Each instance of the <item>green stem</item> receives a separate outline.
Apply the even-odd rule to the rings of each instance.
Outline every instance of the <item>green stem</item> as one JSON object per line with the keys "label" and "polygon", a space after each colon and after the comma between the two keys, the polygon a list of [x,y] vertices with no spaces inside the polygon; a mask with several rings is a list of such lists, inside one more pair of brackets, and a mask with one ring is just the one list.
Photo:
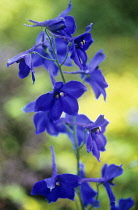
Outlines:
{"label": "green stem", "polygon": [[55,59],[51,59],[46,57],[35,51],[31,52],[31,54],[36,54],[43,58],[47,60],[54,61],[55,61]]}
{"label": "green stem", "polygon": [[[77,161],[77,175],[80,176],[79,167],[80,157],[80,153],[78,145],[77,132],[77,126],[75,125],[73,126],[74,130],[74,139],[75,153]],[[81,208],[83,210],[84,210],[84,208],[81,197],[80,192],[80,187],[78,187],[77,190],[78,197],[80,202]],[[76,121],[76,117],[74,117],[74,123]]]}
{"label": "green stem", "polygon": [[60,65],[61,66],[64,64],[69,54],[68,52],[70,43],[67,45],[67,48],[66,55],[63,61]]}
{"label": "green stem", "polygon": [[59,69],[61,77],[63,82],[66,83],[64,76],[62,71],[61,66],[58,60],[57,54],[53,46],[52,40],[51,39],[46,29],[45,30],[45,31],[48,37],[50,45],[53,51],[55,57],[55,61]]}

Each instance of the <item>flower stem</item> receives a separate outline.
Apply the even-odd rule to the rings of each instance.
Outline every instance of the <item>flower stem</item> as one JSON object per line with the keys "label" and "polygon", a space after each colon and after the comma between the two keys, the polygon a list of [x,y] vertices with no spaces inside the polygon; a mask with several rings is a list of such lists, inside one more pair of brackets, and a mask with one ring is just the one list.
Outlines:
{"label": "flower stem", "polygon": [[51,59],[46,57],[42,55],[36,51],[32,51],[34,52],[31,52],[31,54],[36,54],[43,58],[47,60],[54,61],[55,61],[55,59]]}
{"label": "flower stem", "polygon": [[[75,153],[77,161],[77,175],[80,176],[79,164],[80,160],[80,152],[78,144],[77,133],[77,129],[76,125],[73,126],[74,130],[74,139]],[[78,187],[77,190],[78,197],[80,202],[81,208],[83,210],[84,210],[83,202],[82,201],[80,191],[80,187]],[[74,117],[74,121],[76,121],[76,117]]]}
{"label": "flower stem", "polygon": [[64,76],[62,71],[61,66],[58,60],[57,54],[53,46],[52,40],[51,39],[46,29],[45,30],[45,31],[48,37],[50,45],[53,51],[55,57],[55,61],[59,69],[61,77],[63,82],[66,83]]}

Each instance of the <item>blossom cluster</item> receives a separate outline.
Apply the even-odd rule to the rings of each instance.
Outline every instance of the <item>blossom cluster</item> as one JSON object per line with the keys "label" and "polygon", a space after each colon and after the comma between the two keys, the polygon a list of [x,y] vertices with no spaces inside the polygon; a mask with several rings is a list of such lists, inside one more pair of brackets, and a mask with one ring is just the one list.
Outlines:
{"label": "blossom cluster", "polygon": [[[83,114],[79,114],[79,105],[78,100],[87,90],[85,83],[89,84],[97,100],[102,94],[105,101],[106,99],[106,89],[108,85],[102,72],[99,67],[100,63],[104,61],[105,55],[101,49],[88,61],[88,56],[86,52],[93,43],[94,40],[91,34],[92,26],[92,22],[87,26],[84,33],[75,37],[74,34],[77,28],[74,17],[68,15],[72,8],[71,0],[70,2],[69,0],[68,7],[55,18],[41,22],[29,20],[32,24],[32,25],[25,24],[25,26],[32,27],[39,27],[42,31],[37,35],[36,44],[29,49],[8,60],[7,67],[17,62],[19,65],[19,69],[18,76],[22,79],[28,77],[31,73],[32,82],[35,83],[35,69],[40,66],[43,66],[47,71],[49,75],[52,87],[50,92],[45,93],[27,104],[23,109],[24,113],[35,112],[33,119],[36,135],[46,131],[49,135],[57,136],[62,133],[66,134],[71,141],[73,146],[73,150],[76,156],[77,162],[77,174],[58,174],[56,164],[54,149],[51,145],[52,161],[52,177],[36,182],[32,188],[31,195],[41,195],[45,197],[49,203],[55,202],[60,198],[66,198],[74,200],[76,192],[79,195],[82,209],[86,209],[88,205],[94,207],[98,207],[101,205],[98,199],[98,192],[93,189],[89,182],[96,182],[98,186],[103,184],[109,198],[111,210],[128,210],[134,205],[134,201],[130,198],[120,199],[118,205],[116,203],[116,199],[112,189],[114,179],[123,173],[122,165],[119,166],[114,164],[109,165],[105,164],[102,169],[100,178],[90,178],[86,177],[84,169],[84,164],[80,162],[80,150],[85,144],[87,153],[91,153],[99,162],[101,153],[105,151],[107,142],[105,135],[106,128],[109,122],[103,115],[99,115],[95,121],[93,121]],[[64,74],[79,74],[79,81],[73,80],[66,82]],[[64,71],[62,70],[64,66],[70,67],[75,65],[78,70],[74,71]],[[61,77],[61,81],[57,81],[56,77],[59,73]]]}

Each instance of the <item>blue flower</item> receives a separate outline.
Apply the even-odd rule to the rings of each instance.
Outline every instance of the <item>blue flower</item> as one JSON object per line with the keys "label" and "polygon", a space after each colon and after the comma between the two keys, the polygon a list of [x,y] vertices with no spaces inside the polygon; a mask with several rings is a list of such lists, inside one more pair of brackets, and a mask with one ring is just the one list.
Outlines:
{"label": "blue flower", "polygon": [[[86,51],[93,42],[94,40],[92,38],[91,34],[86,31],[86,32],[72,39],[72,44],[70,48],[71,59],[73,59],[76,65],[78,65],[80,69],[83,69],[86,65],[87,59],[87,55],[85,51]],[[92,26],[92,24],[89,25]],[[86,29],[87,31],[87,28]]]}
{"label": "blue flower", "polygon": [[[67,115],[66,118],[62,118],[61,121],[68,124],[73,132],[73,126],[71,125],[76,125],[76,131],[78,142],[78,146],[80,146],[84,143],[86,143],[86,148],[88,153],[91,152],[96,157],[99,162],[100,160],[100,153],[101,151],[105,151],[106,141],[107,143],[105,136],[103,135],[109,122],[104,118],[104,115],[100,115],[96,120],[95,122],[92,122],[87,116],[83,115],[78,115],[76,116],[76,120],[74,121],[73,117]],[[72,142],[74,142],[74,136],[71,131],[67,131],[68,136],[71,138]],[[85,131],[85,135],[84,133]]]}
{"label": "blue flower", "polygon": [[[85,182],[96,182],[102,184],[104,185],[102,186],[104,186],[106,190],[110,201],[110,205],[111,207],[115,206],[115,197],[112,191],[111,185],[112,186],[114,186],[113,180],[115,180],[113,179],[119,176],[123,173],[122,165],[119,166],[114,164],[109,165],[105,164],[102,169],[102,177],[100,178],[83,178],[80,180],[80,184],[84,183]],[[122,210],[121,208],[120,210]]]}
{"label": "blue flower", "polygon": [[[94,198],[97,194],[97,192],[93,189],[89,183],[85,182],[81,184],[80,187],[80,191],[83,204],[85,208],[89,205],[96,207],[99,207],[99,201],[98,201]],[[80,164],[80,168],[79,173],[80,178],[85,178],[84,166],[81,162]]]}
{"label": "blue flower", "polygon": [[114,206],[114,205],[111,206],[111,210],[129,210],[134,204],[134,200],[130,197],[126,199],[120,199],[119,202],[118,206]]}
{"label": "blue flower", "polygon": [[45,197],[48,201],[49,203],[54,202],[55,202],[60,198],[67,198],[73,200],[74,200],[75,194],[75,188],[79,186],[79,182],[80,178],[76,175],[70,174],[63,174],[59,175],[57,172],[55,158],[54,150],[52,146],[51,148],[52,156],[52,170],[53,170],[51,178],[47,178],[43,180],[41,180],[35,183],[31,192],[31,195],[41,195]]}
{"label": "blue flower", "polygon": [[76,115],[78,112],[79,107],[78,105],[77,98],[78,98],[86,91],[86,87],[81,83],[77,81],[70,81],[65,84],[62,82],[56,82],[54,86],[54,90],[45,94],[41,95],[36,101],[35,106],[35,112],[42,111],[49,111],[51,119],[54,120],[58,120],[63,112],[64,112],[70,115]]}
{"label": "blue flower", "polygon": [[71,2],[70,0],[68,6],[64,11],[60,13],[60,15],[53,19],[48,20],[41,22],[30,20],[29,21],[35,24],[33,25],[29,25],[23,24],[30,27],[44,27],[49,30],[52,34],[56,35],[69,36],[75,32],[76,28],[76,26],[74,18],[71,16],[67,16],[67,14],[71,11],[72,7]]}
{"label": "blue flower", "polygon": [[118,176],[120,176],[123,172],[122,165],[118,166],[119,165],[112,164],[108,166],[109,165],[105,164],[102,169],[102,178],[100,182],[103,184],[106,189],[108,195],[110,200],[110,204],[111,206],[114,205],[115,201],[115,197],[112,191],[111,186],[111,185],[114,186],[113,180]]}
{"label": "blue flower", "polygon": [[106,141],[107,143],[105,136],[102,134],[105,132],[106,126],[107,126],[109,122],[104,118],[104,115],[100,115],[96,120],[97,121],[93,122],[87,127],[89,131],[88,137],[86,141],[86,146],[87,152],[92,152],[92,154],[96,157],[99,162],[100,160],[100,151],[105,151]]}
{"label": "blue flower", "polygon": [[43,43],[36,45],[35,45],[31,48],[30,49],[20,53],[20,54],[17,55],[10,59],[8,59],[7,67],[8,66],[9,66],[15,63],[15,62],[18,63],[19,63],[19,72],[18,74],[21,79],[22,79],[28,76],[30,73],[31,71],[33,84],[35,82],[35,78],[34,73],[32,59],[32,55],[31,53],[36,50],[36,48],[40,46]]}
{"label": "blue flower", "polygon": [[108,85],[100,69],[99,70],[99,65],[105,58],[105,56],[103,52],[101,51],[103,50],[99,50],[91,60],[89,64],[83,68],[84,72],[82,74],[82,78],[83,78],[85,82],[89,83],[93,90],[95,94],[97,100],[102,93],[103,96],[105,101],[106,97],[106,93],[105,88],[109,87],[108,86]]}
{"label": "blue flower", "polygon": [[77,71],[69,72],[65,71],[64,73],[69,74],[80,74],[83,81],[89,83],[93,90],[97,100],[102,93],[103,96],[105,101],[106,97],[106,93],[105,89],[109,86],[108,85],[100,69],[99,70],[99,65],[105,58],[105,56],[101,49],[99,50],[91,60],[89,64],[87,66],[86,62],[82,63],[81,68],[81,70]]}
{"label": "blue flower", "polygon": [[[62,124],[58,121],[54,122],[51,118],[49,112],[50,111],[45,112],[39,111],[41,112],[38,112],[34,115],[33,120],[36,130],[36,133],[37,135],[41,133],[46,131],[48,133],[51,135],[55,135],[56,136],[60,133],[65,133],[66,130],[64,125]],[[24,112],[26,113],[30,112],[34,112],[35,101],[32,102],[26,105],[23,109]]]}

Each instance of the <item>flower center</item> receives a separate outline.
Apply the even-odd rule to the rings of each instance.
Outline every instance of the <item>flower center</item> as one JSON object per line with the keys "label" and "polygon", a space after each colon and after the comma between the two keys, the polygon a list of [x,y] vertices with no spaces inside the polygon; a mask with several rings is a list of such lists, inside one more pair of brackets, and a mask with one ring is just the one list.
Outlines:
{"label": "flower center", "polygon": [[91,132],[97,134],[99,134],[101,131],[101,127],[98,127],[93,129],[92,128]]}
{"label": "flower center", "polygon": [[60,97],[64,97],[65,96],[64,92],[59,92],[61,93],[56,93],[55,96],[58,100]]}
{"label": "flower center", "polygon": [[59,182],[55,182],[57,183],[54,185],[59,186],[60,186],[60,183]]}
{"label": "flower center", "polygon": [[84,40],[83,40],[80,42],[82,46],[87,42]]}

